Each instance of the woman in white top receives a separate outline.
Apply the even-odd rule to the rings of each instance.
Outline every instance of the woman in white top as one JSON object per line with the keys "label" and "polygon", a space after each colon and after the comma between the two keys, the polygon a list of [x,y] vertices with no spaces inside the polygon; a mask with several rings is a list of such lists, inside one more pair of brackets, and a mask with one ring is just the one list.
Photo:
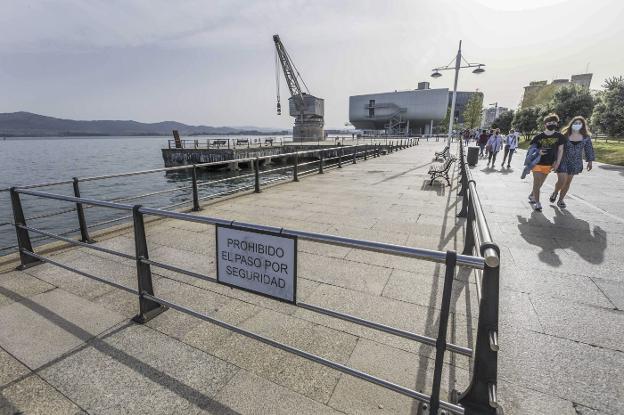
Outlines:
{"label": "woman in white top", "polygon": [[504,157],[501,166],[502,169],[507,159],[507,168],[510,168],[510,164],[512,159],[513,154],[518,146],[518,136],[512,128],[509,133],[505,139],[504,153]]}
{"label": "woman in white top", "polygon": [[486,147],[489,153],[487,167],[490,167],[490,162],[492,168],[494,167],[496,160],[497,153],[502,149],[503,143],[503,138],[500,134],[500,129],[497,128],[487,142]]}

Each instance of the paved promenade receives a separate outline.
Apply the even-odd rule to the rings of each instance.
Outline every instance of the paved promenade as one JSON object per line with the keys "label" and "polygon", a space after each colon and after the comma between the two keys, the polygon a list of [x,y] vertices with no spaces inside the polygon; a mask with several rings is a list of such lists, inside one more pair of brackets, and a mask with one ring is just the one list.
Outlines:
{"label": "paved promenade", "polygon": [[[416,414],[416,401],[283,352],[170,309],[142,327],[128,320],[137,313],[137,297],[46,263],[24,271],[0,274],[1,413],[119,413],[308,414],[373,413]],[[434,142],[317,175],[266,189],[260,194],[245,195],[208,206],[200,214],[270,225],[436,249],[460,249],[463,245],[462,226],[456,221],[457,203],[455,192],[441,185],[427,186],[426,175],[434,152],[444,144]],[[433,369],[433,348],[317,314],[259,296],[153,267],[157,295],[283,342],[405,386],[429,392]],[[302,241],[298,244],[298,299],[436,338],[443,266],[421,261]],[[214,227],[167,219],[148,226],[150,258],[214,276]],[[71,249],[53,256],[61,262],[129,286],[137,286],[134,262],[85,249]],[[467,282],[467,272],[458,272],[449,327],[449,341],[461,345],[472,345],[476,302],[474,284]],[[463,389],[468,384],[469,362],[465,357],[448,354],[441,393],[445,400],[452,388]],[[127,231],[98,245],[133,253],[132,233]]]}
{"label": "paved promenade", "polygon": [[[45,263],[22,272],[0,273],[0,413],[73,414],[77,413],[346,414],[418,414],[416,401],[280,351],[170,309],[142,327],[128,320],[137,313],[137,297]],[[624,191],[623,170],[598,165],[574,183],[567,211],[544,204],[543,214],[533,213],[526,200],[530,181],[519,180],[521,157],[515,158],[512,171],[484,171],[483,160],[473,171],[495,240],[502,247],[499,397],[507,414],[619,414],[624,412],[624,282],[622,261],[615,252],[624,245]],[[207,206],[200,214],[258,223],[441,250],[463,248],[463,220],[455,217],[459,207],[455,188],[425,184],[433,152],[442,148],[443,142],[423,142],[417,147],[264,190],[261,194],[244,195]],[[246,293],[153,267],[156,295],[286,343],[411,388],[429,393],[434,354],[432,348]],[[301,300],[419,333],[436,336],[443,267],[426,262],[300,241],[298,296]],[[148,225],[150,258],[214,276],[214,227],[168,220]],[[57,261],[136,288],[135,263],[95,251],[75,248],[53,255]],[[476,325],[476,296],[473,280],[465,269],[456,275],[448,340],[459,345],[472,345]],[[471,364],[466,358],[447,354],[442,397],[454,388],[465,389]],[[133,254],[132,233],[126,230],[98,245]]]}
{"label": "paved promenade", "polygon": [[499,386],[506,413],[567,414],[624,414],[624,261],[622,255],[624,243],[624,168],[595,163],[592,171],[583,173],[573,181],[566,209],[560,209],[547,201],[556,181],[555,175],[548,177],[542,193],[543,213],[534,212],[527,201],[533,179],[520,180],[524,152],[516,156],[511,169],[485,169],[486,160],[481,160],[472,170],[495,241],[502,247],[499,376]]}

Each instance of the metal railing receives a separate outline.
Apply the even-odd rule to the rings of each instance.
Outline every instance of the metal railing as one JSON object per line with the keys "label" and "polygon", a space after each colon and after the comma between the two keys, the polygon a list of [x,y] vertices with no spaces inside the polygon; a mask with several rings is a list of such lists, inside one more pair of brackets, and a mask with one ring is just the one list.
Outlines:
{"label": "metal railing", "polygon": [[[272,227],[145,207],[55,194],[33,190],[15,188],[10,191],[15,220],[15,226],[20,246],[21,270],[46,262],[125,291],[138,296],[139,313],[133,320],[144,323],[170,308],[182,312],[328,367],[405,395],[425,404],[424,409],[428,406],[432,413],[437,413],[438,408],[457,414],[470,414],[463,406],[440,399],[440,387],[445,351],[471,357],[474,351],[469,347],[448,343],[446,339],[453,282],[456,266],[483,269],[485,261],[482,257],[430,250],[303,231]],[[381,324],[337,311],[298,301],[294,306],[435,347],[436,351],[432,392],[428,394],[405,387],[322,357],[271,339],[188,308],[159,297],[155,293],[152,280],[152,266],[180,273],[217,284],[217,280],[213,277],[150,259],[148,251],[144,220],[145,215],[251,230],[270,232],[309,241],[425,260],[446,265],[437,339]],[[27,225],[25,220],[21,202],[22,195],[133,212],[135,255],[125,253],[52,234]],[[137,289],[74,268],[34,252],[30,240],[30,232],[42,234],[75,245],[137,261]]]}
{"label": "metal railing", "polygon": [[[87,177],[74,177],[73,179],[17,186],[21,189],[42,188],[61,185],[72,185],[74,197],[80,197],[81,183],[159,173],[182,172],[191,172],[191,185],[183,186],[108,200],[112,202],[125,202],[168,193],[185,192],[190,196],[188,200],[160,207],[165,210],[192,204],[193,211],[201,210],[200,201],[213,199],[242,191],[251,190],[260,191],[261,185],[288,180],[288,177],[262,180],[262,175],[292,170],[293,181],[298,181],[300,176],[317,172],[322,174],[328,168],[340,168],[347,163],[356,163],[360,159],[364,160],[416,145],[416,140],[406,139],[397,142],[325,147],[310,150],[289,152],[276,155],[254,157],[153,169]],[[63,232],[62,236],[80,233],[82,242],[93,242],[88,231],[131,219],[131,214],[94,223],[87,223],[84,210],[91,208],[78,203],[74,207],[58,211],[48,212],[25,219],[30,220],[45,218],[76,212],[79,219],[78,223],[79,227]],[[217,168],[227,166],[232,162],[249,163],[253,169],[252,173],[215,180],[198,181],[198,169],[207,168]],[[199,195],[199,189],[207,186],[254,177],[254,183],[240,186],[204,196]],[[291,159],[293,163],[267,170],[260,170],[260,163],[266,160]],[[15,251],[19,244],[0,247],[0,253]],[[32,242],[50,241],[49,237],[42,236],[37,238],[33,238]],[[0,223],[0,228],[14,226],[9,222]],[[300,163],[299,160],[311,158],[315,160]],[[3,188],[0,192],[8,192],[10,188]]]}
{"label": "metal railing", "polygon": [[497,396],[497,357],[499,348],[498,338],[499,288],[500,262],[500,249],[493,241],[477,190],[476,183],[472,176],[467,160],[464,140],[459,140],[460,190],[457,194],[462,197],[462,206],[458,216],[466,218],[464,249],[462,254],[467,255],[478,254],[485,258],[485,263],[483,269],[475,272],[475,280],[479,305],[479,316],[473,362],[472,379],[469,387],[462,395],[459,400],[466,408],[470,408],[481,414],[495,414],[498,407]]}
{"label": "metal railing", "polygon": [[[442,410],[455,414],[489,414],[496,406],[496,370],[497,330],[492,324],[498,320],[498,248],[492,242],[478,198],[468,201],[473,213],[467,222],[475,239],[467,235],[464,252],[460,254],[453,251],[445,252],[331,235],[241,222],[110,201],[63,195],[35,190],[36,185],[10,189],[10,194],[21,264],[17,269],[23,269],[46,262],[138,296],[138,313],[134,320],[139,323],[144,323],[170,308],[195,317],[303,358],[415,399],[427,413],[436,414]],[[419,334],[304,302],[294,301],[294,306],[393,335],[435,347],[435,356],[432,386],[429,394],[408,388],[342,364],[277,341],[175,303],[156,295],[152,279],[152,267],[162,268],[216,284],[222,284],[214,277],[150,259],[144,220],[144,216],[150,216],[253,231],[266,232],[309,241],[411,258],[445,264],[444,280],[436,338]],[[40,198],[69,203],[85,208],[91,206],[128,212],[133,221],[135,252],[130,254],[92,244],[90,240],[77,240],[42,230],[27,224],[22,203],[23,196]],[[136,262],[137,288],[125,286],[114,281],[77,269],[35,252],[31,242],[31,232],[70,244],[132,260]],[[483,277],[478,285],[479,310],[478,330],[475,348],[449,343],[446,339],[455,272],[457,267],[467,267]],[[445,352],[471,357],[473,362],[472,378],[469,385],[456,401],[449,402],[440,398]],[[260,191],[258,160],[254,162],[255,190]],[[348,161],[355,164],[358,152],[363,159],[367,157],[366,150],[355,151]],[[321,151],[317,172],[322,174],[326,159]],[[335,166],[340,168],[345,159],[340,151]],[[298,164],[296,156],[294,167],[295,173],[304,163]],[[495,353],[493,362],[489,352]],[[475,246],[479,248],[474,255]]]}

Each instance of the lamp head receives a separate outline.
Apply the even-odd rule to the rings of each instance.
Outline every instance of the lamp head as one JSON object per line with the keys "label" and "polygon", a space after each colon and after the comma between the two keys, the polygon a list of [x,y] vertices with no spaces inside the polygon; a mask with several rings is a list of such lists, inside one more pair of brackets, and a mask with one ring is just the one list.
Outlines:
{"label": "lamp head", "polygon": [[437,70],[435,70],[431,75],[431,77],[436,78],[438,78],[442,76],[442,74]]}
{"label": "lamp head", "polygon": [[477,68],[472,71],[475,74],[480,74],[484,72],[486,71],[481,67],[481,66],[480,64]]}

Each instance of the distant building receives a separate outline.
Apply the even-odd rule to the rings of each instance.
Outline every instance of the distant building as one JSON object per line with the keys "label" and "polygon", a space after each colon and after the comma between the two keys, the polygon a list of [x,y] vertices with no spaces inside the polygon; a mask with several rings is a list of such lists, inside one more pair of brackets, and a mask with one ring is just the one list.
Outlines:
{"label": "distant building", "polygon": [[576,84],[588,89],[590,88],[590,86],[593,74],[588,73],[586,74],[582,74],[572,75],[570,80],[566,79],[555,79],[549,85],[547,81],[533,81],[529,83],[529,85],[524,87],[524,91],[521,108],[525,108],[538,105],[543,105],[549,102],[560,87],[571,84]]}
{"label": "distant building", "polygon": [[494,106],[496,107],[492,107],[486,108],[483,112],[482,123],[481,128],[490,128],[494,121],[503,113],[510,110],[509,108],[498,106]]}
{"label": "distant building", "polygon": [[442,120],[446,115],[448,100],[448,88],[430,89],[428,82],[419,82],[418,89],[412,90],[377,93],[349,96],[349,121],[357,129],[368,131],[381,131],[390,135],[407,135],[430,134],[433,123]]}

